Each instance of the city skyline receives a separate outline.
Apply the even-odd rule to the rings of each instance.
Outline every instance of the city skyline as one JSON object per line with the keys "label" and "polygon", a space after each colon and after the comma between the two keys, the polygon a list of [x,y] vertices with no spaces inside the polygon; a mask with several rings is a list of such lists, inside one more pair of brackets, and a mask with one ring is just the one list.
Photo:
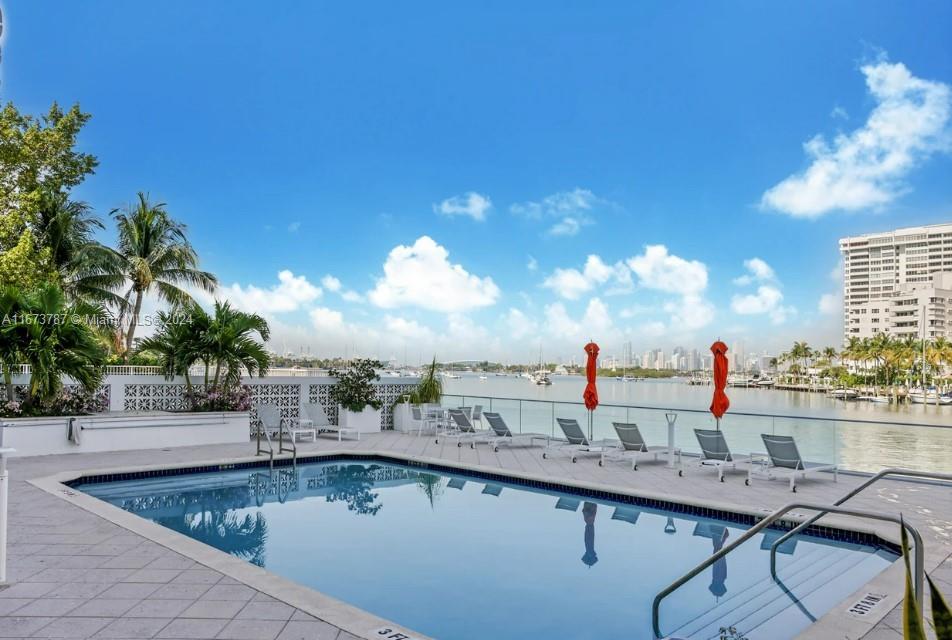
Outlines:
{"label": "city skyline", "polygon": [[[268,317],[274,350],[328,356],[358,353],[418,361],[476,358],[529,361],[542,345],[547,359],[569,361],[591,337],[611,354],[683,347],[704,352],[715,339],[745,343],[749,352],[779,352],[798,339],[820,347],[841,345],[843,318],[839,238],[952,220],[950,129],[952,67],[942,26],[952,22],[952,8],[813,4],[794,14],[778,7],[696,7],[689,17],[661,7],[610,6],[597,15],[566,5],[511,6],[504,14],[457,8],[416,16],[386,5],[367,13],[346,7],[305,6],[262,12],[248,5],[201,4],[179,7],[174,17],[160,7],[93,2],[55,7],[40,3],[4,7],[2,94],[30,113],[77,102],[93,115],[79,146],[101,158],[101,166],[74,194],[104,216],[145,189],[186,225],[205,267],[221,276],[218,297]],[[837,36],[814,37],[819,13]],[[37,41],[49,42],[45,57],[30,50]]]}

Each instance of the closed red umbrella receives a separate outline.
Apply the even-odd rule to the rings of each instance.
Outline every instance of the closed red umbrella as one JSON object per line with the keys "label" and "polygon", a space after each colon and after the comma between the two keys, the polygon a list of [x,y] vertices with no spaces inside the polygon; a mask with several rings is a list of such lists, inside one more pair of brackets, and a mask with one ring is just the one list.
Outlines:
{"label": "closed red umbrella", "polygon": [[[599,348],[597,344],[593,342],[589,342],[584,348],[587,355],[586,370],[587,383],[583,393],[583,398],[586,409],[592,413],[598,405],[598,394],[596,385],[597,371],[597,357],[599,353]],[[589,419],[589,439],[592,439],[592,416],[590,412]]]}
{"label": "closed red umbrella", "polygon": [[719,340],[711,346],[711,350],[714,356],[713,367],[713,377],[714,391],[712,403],[710,407],[711,413],[715,416],[718,430],[721,417],[725,414],[731,404],[725,392],[727,384],[728,372],[728,363],[726,355],[728,349],[725,343]]}

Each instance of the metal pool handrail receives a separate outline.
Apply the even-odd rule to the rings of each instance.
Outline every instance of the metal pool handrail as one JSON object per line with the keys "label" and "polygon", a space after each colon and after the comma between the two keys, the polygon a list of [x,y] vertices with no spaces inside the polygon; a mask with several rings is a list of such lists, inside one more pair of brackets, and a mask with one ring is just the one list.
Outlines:
{"label": "metal pool handrail", "polygon": [[[925,478],[930,479],[952,481],[952,474],[897,468],[888,468],[880,471],[838,499],[832,506],[840,506],[882,478],[889,476],[901,476]],[[828,513],[828,511],[821,511],[816,514],[779,538],[772,543],[770,549],[770,561],[771,575],[776,579],[776,553],[781,544],[807,528]]]}
{"label": "metal pool handrail", "polygon": [[710,556],[656,595],[652,604],[652,625],[655,638],[661,638],[659,615],[660,605],[663,599],[746,541],[794,509],[805,509],[827,513],[836,513],[849,516],[891,522],[904,526],[914,540],[914,587],[917,600],[922,598],[924,575],[924,551],[921,537],[918,531],[908,523],[897,517],[868,511],[849,509],[838,506],[795,502],[780,507],[745,532],[733,542]]}
{"label": "metal pool handrail", "polygon": [[[936,428],[952,429],[952,424],[937,424],[875,420],[856,418],[833,418],[821,416],[760,413],[731,411],[725,415],[761,418],[770,418],[800,420],[808,420],[822,422],[845,422],[863,424]],[[443,398],[479,399],[534,403],[543,404],[584,406],[584,402],[525,398],[504,397],[472,394],[449,394],[443,394]],[[704,409],[663,406],[653,406],[626,404],[616,404],[600,402],[598,407],[662,411],[669,411],[702,414],[710,414],[709,409]]]}

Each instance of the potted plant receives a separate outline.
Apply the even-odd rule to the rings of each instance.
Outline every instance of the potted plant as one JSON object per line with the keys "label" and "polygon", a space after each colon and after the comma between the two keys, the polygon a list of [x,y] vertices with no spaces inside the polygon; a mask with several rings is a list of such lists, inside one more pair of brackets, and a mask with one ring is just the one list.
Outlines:
{"label": "potted plant", "polygon": [[409,393],[402,397],[394,408],[394,429],[401,431],[409,431],[415,428],[410,417],[409,404],[439,404],[442,394],[442,383],[437,371],[436,357],[427,369],[417,386]]}
{"label": "potted plant", "polygon": [[371,359],[358,359],[353,361],[347,370],[330,369],[329,374],[338,380],[329,392],[330,400],[338,405],[338,426],[354,429],[360,432],[379,432],[381,428],[382,403],[378,397],[375,383],[380,378],[376,371],[382,364],[378,361]]}

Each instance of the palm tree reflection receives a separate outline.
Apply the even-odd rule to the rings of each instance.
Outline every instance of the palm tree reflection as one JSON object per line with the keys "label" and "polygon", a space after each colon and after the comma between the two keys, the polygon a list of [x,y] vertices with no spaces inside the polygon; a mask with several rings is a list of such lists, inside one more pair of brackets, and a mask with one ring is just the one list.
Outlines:
{"label": "palm tree reflection", "polygon": [[373,468],[358,464],[330,466],[326,471],[326,477],[330,490],[326,495],[327,502],[333,502],[342,501],[346,503],[348,510],[360,515],[376,515],[383,505],[375,503],[380,494],[371,491],[374,484]]}

